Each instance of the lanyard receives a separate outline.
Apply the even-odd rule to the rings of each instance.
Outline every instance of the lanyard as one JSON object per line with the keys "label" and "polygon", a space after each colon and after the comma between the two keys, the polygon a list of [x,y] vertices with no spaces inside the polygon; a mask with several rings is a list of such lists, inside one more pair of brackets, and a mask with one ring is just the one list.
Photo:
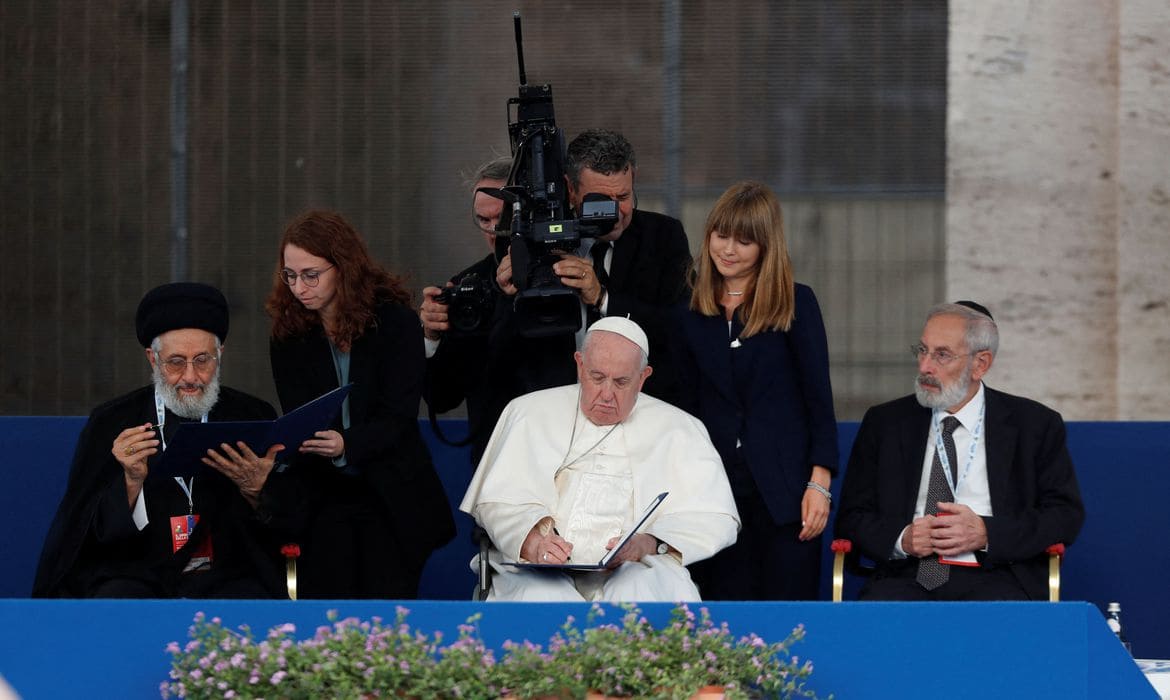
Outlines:
{"label": "lanyard", "polygon": [[952,496],[957,498],[958,486],[962,484],[970,470],[974,460],[980,438],[985,416],[986,402],[980,408],[979,418],[973,431],[966,465],[956,482],[953,477],[949,462],[949,455],[946,451],[941,433],[940,420],[940,411],[933,411],[933,426],[935,435],[936,453],[939,457],[946,480],[951,489]]}
{"label": "lanyard", "polygon": [[[156,425],[156,429],[163,452],[166,450],[166,443],[163,431],[165,424],[165,405],[163,399],[156,390],[155,393],[155,400],[157,420]],[[189,508],[189,514],[193,514],[193,496],[194,476],[190,477],[189,482],[178,476],[177,475],[174,479],[187,497]],[[202,424],[208,422],[208,414],[204,413],[201,419]]]}

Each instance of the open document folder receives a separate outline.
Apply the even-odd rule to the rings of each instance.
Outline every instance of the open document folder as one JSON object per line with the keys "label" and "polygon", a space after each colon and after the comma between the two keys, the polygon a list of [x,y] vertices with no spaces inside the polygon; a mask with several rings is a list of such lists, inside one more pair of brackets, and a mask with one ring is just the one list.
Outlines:
{"label": "open document folder", "polygon": [[279,443],[294,454],[303,441],[313,436],[315,432],[327,429],[337,414],[352,385],[348,384],[331,391],[274,420],[209,422],[205,423],[181,423],[157,464],[151,467],[151,473],[166,476],[192,476],[207,467],[201,461],[209,449],[218,449],[225,443],[234,447],[238,441],[243,441],[255,454],[263,456],[272,445]]}
{"label": "open document folder", "polygon": [[562,564],[549,564],[518,562],[505,562],[506,565],[523,569],[541,569],[562,570],[593,571],[606,569],[614,556],[626,546],[634,534],[638,533],[652,514],[667,496],[669,492],[664,492],[657,495],[645,510],[634,526],[624,535],[620,541],[595,564],[570,562]]}

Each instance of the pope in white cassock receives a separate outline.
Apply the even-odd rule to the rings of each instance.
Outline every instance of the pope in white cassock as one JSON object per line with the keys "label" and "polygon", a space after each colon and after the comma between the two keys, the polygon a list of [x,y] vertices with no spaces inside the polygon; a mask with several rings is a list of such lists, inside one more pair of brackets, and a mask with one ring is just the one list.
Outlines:
{"label": "pope in white cassock", "polygon": [[[734,543],[740,522],[724,468],[701,422],[683,411],[639,391],[650,373],[647,336],[634,321],[608,316],[590,327],[580,352],[575,353],[579,384],[530,393],[512,401],[501,416],[460,507],[484,528],[495,545],[489,560],[495,573],[488,600],[621,601],[696,601],[701,598],[684,565],[704,559]],[[564,563],[597,563],[637,521],[648,504],[662,491],[670,494],[602,572],[516,569],[505,562]]]}

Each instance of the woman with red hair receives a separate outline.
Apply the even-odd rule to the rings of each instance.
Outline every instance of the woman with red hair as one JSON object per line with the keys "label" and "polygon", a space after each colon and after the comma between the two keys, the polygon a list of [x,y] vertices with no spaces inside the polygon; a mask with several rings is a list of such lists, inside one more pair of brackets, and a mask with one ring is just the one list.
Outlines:
{"label": "woman with red hair", "polygon": [[353,384],[334,425],[302,443],[290,465],[300,477],[311,502],[299,563],[301,597],[327,598],[415,598],[426,558],[455,535],[451,510],[418,428],[417,418],[425,367],[421,330],[402,282],[372,259],[362,238],[349,222],[337,212],[313,210],[296,217],[286,227],[279,247],[276,280],[265,305],[272,322],[270,353],[273,375],[282,408],[286,413],[341,385]]}

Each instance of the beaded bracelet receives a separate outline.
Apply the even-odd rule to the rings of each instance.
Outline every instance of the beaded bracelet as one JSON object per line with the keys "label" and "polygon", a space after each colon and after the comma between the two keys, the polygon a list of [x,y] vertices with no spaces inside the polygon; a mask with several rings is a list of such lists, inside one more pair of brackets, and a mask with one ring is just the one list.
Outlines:
{"label": "beaded bracelet", "polygon": [[817,483],[812,481],[806,483],[806,488],[815,490],[826,498],[831,504],[832,500],[832,496],[829,490]]}

